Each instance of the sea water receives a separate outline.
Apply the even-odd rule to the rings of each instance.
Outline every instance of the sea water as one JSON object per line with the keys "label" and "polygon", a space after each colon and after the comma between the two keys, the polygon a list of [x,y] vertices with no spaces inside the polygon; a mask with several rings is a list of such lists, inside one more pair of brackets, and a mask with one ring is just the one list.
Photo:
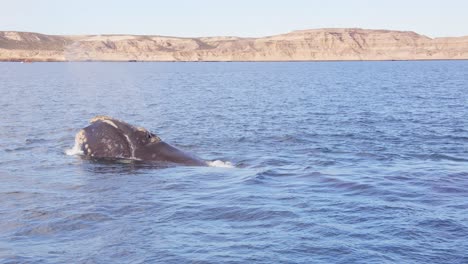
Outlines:
{"label": "sea water", "polygon": [[[390,62],[182,63],[0,63],[0,263],[444,263],[468,263],[468,61],[436,61]],[[210,161],[211,167],[172,166],[161,168],[151,164],[98,162],[83,159],[78,155],[70,155],[75,133],[96,115],[108,115],[148,129],[172,145]]]}

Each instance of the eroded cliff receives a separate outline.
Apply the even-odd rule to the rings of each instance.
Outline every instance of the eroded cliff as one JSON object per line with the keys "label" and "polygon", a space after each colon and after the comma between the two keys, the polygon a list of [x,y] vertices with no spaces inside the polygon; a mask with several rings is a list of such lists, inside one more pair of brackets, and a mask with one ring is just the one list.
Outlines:
{"label": "eroded cliff", "polygon": [[35,33],[22,32],[0,31],[0,60],[7,61],[112,61],[267,61],[351,60],[420,60],[443,59],[468,59],[468,37],[438,38],[431,38],[407,31],[373,30],[353,28],[349,29],[321,29],[294,31],[290,33],[259,38],[219,37],[186,38],[157,36],[115,35],[54,36]]}

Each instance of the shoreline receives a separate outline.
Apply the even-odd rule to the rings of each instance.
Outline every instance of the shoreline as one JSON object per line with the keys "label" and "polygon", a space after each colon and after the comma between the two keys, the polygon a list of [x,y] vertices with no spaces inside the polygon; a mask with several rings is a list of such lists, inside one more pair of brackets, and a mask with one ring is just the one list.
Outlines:
{"label": "shoreline", "polygon": [[201,61],[167,60],[138,60],[134,61],[124,60],[32,60],[28,59],[27,61],[14,59],[8,60],[4,60],[0,59],[0,63],[22,63],[26,64],[35,63],[104,63],[170,63],[264,63],[293,62],[291,63],[298,62],[296,63],[305,62],[371,62],[404,62],[417,61],[421,62],[430,61],[468,61],[468,57],[467,59],[405,59],[397,60],[393,59],[389,60],[326,60],[211,60]]}
{"label": "shoreline", "polygon": [[468,36],[458,37],[432,38],[410,31],[379,30],[352,28],[317,29],[294,31],[288,33],[258,38],[226,37],[209,37],[187,38],[144,35],[79,35],[75,36],[59,35],[50,35],[28,32],[0,31],[0,61],[48,62],[63,61],[81,61],[160,62],[164,61],[171,62],[227,62],[236,61],[240,62],[315,61],[402,61],[425,60],[463,60],[468,59]]}

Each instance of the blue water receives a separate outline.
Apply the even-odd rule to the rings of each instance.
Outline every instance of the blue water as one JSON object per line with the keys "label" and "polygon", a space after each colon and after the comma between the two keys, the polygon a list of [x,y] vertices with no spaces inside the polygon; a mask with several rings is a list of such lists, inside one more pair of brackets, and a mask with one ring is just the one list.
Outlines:
{"label": "blue water", "polygon": [[[0,263],[317,263],[468,263],[468,61],[431,61],[427,62],[331,62],[295,63],[0,63]],[[209,160],[231,162],[235,168],[205,167],[183,167],[156,168],[150,164],[99,163],[64,154],[73,145],[75,133],[97,114],[109,115],[149,129],[171,144]]]}

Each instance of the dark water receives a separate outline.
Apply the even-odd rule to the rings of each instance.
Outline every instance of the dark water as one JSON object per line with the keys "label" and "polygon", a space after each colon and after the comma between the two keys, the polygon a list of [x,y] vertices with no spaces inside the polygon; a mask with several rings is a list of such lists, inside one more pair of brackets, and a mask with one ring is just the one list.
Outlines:
{"label": "dark water", "polygon": [[[0,263],[155,263],[468,263],[468,61],[440,61],[432,62],[242,63],[0,63]],[[182,167],[158,168],[143,164],[96,163],[64,154],[73,145],[74,135],[92,117],[99,114],[110,115],[150,129],[168,142],[209,160],[231,161],[236,168],[202,167]]]}

